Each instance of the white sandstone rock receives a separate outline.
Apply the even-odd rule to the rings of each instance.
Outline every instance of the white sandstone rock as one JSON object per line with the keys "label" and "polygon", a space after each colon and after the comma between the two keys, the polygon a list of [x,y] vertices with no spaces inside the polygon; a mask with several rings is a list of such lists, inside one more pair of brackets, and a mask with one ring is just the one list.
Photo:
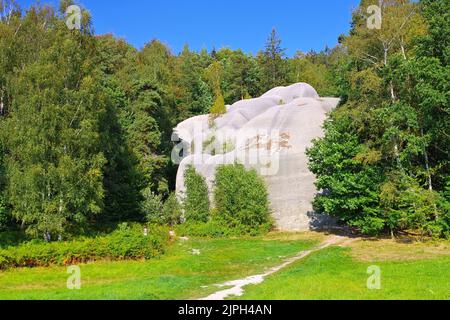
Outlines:
{"label": "white sandstone rock", "polygon": [[313,212],[312,203],[316,193],[315,178],[308,168],[308,160],[305,153],[307,148],[311,146],[312,140],[324,136],[322,127],[328,113],[338,105],[339,98],[320,98],[314,88],[304,82],[290,86],[274,88],[259,98],[239,101],[227,108],[227,113],[214,121],[214,125],[210,125],[208,115],[200,116],[189,119],[179,124],[174,130],[174,136],[185,142],[185,158],[181,161],[177,176],[177,193],[181,199],[185,194],[184,175],[187,166],[192,165],[205,177],[211,192],[213,186],[216,169],[219,165],[239,162],[250,168],[256,169],[265,179],[267,183],[272,211],[278,228],[282,230],[301,231],[310,229],[323,222],[323,216]]}

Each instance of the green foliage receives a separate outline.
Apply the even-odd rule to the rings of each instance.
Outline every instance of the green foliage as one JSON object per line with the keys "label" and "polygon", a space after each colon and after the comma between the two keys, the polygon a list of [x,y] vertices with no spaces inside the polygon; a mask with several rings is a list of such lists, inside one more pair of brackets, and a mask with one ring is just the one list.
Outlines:
{"label": "green foliage", "polygon": [[377,234],[389,230],[393,236],[398,231],[415,230],[424,235],[436,237],[446,236],[449,232],[448,213],[448,201],[445,196],[449,169],[448,159],[449,103],[450,82],[448,60],[449,41],[445,37],[449,32],[448,1],[422,1],[420,6],[412,2],[399,0],[388,3],[383,8],[383,29],[376,31],[367,29],[365,7],[371,1],[364,1],[354,15],[351,34],[343,39],[344,48],[348,50],[348,57],[342,60],[342,76],[338,83],[345,103],[333,113],[332,118],[325,126],[325,138],[317,140],[309,152],[311,170],[318,176],[317,187],[324,192],[316,197],[315,203],[318,210],[338,217],[367,234]]}
{"label": "green foliage", "polygon": [[439,205],[441,201],[439,193],[421,187],[416,180],[401,173],[397,173],[390,176],[387,181],[381,187],[381,209],[391,229],[410,229],[420,231],[422,234],[434,237],[440,237],[444,235],[445,230],[440,222],[445,213]]}
{"label": "green foliage", "polygon": [[271,226],[269,224],[265,224],[260,226],[256,229],[250,229],[246,226],[241,225],[234,227],[230,227],[219,219],[209,221],[205,223],[203,222],[187,222],[179,225],[176,229],[177,235],[181,236],[190,237],[213,238],[219,238],[236,237],[248,235],[249,236],[257,236],[267,234],[270,230]]}
{"label": "green foliage", "polygon": [[[6,194],[11,205],[14,218],[24,225],[30,234],[37,235],[47,232],[60,233],[72,232],[83,227],[87,222],[102,211],[104,198],[103,171],[106,162],[101,141],[101,120],[104,114],[107,100],[101,86],[95,63],[94,40],[88,25],[84,26],[81,32],[73,33],[68,30],[63,20],[47,9],[39,8],[27,12],[20,23],[25,27],[17,29],[18,33],[15,41],[25,46],[22,52],[15,52],[17,60],[11,63],[21,65],[20,70],[5,70],[8,84],[5,95],[15,98],[7,102],[8,115],[0,123],[5,153]],[[39,28],[37,26],[51,24],[52,30]]]}
{"label": "green foliage", "polygon": [[447,179],[446,186],[444,190],[441,195],[439,206],[443,212],[442,216],[439,217],[438,222],[440,226],[444,232],[444,236],[448,239],[450,239],[450,175]]}
{"label": "green foliage", "polygon": [[223,92],[224,98],[227,104],[232,104],[237,101],[243,99],[247,99],[252,96],[256,97],[262,93],[261,82],[261,78],[262,74],[261,69],[256,60],[252,55],[246,54],[240,50],[235,51],[225,48],[219,51],[215,54],[215,58],[222,63],[223,73],[222,71],[221,78],[222,82],[220,86]]}
{"label": "green foliage", "polygon": [[247,171],[243,165],[237,164],[233,165],[220,166],[217,170],[214,189],[215,211],[213,215],[213,219],[222,222],[231,228],[244,228],[248,231],[257,230],[264,226],[270,228],[272,222],[270,216],[268,195],[267,188],[263,179],[258,175],[256,171]]}
{"label": "green foliage", "polygon": [[26,267],[43,267],[55,265],[63,266],[97,261],[106,259],[111,260],[150,259],[158,256],[164,253],[169,241],[169,234],[167,228],[151,226],[148,236],[144,236],[141,226],[130,227],[125,224],[120,226],[118,230],[109,235],[95,238],[83,238],[67,242],[42,243],[34,241],[6,249],[0,249],[0,270],[11,268]]}
{"label": "green foliage", "polygon": [[9,213],[7,209],[4,197],[1,197],[0,195],[0,232],[6,229],[10,223],[10,218]]}
{"label": "green foliage", "polygon": [[182,237],[191,237],[214,238],[220,238],[224,237],[237,236],[243,234],[237,229],[229,228],[228,226],[218,221],[213,220],[207,223],[201,222],[187,222],[182,224],[178,226],[176,230],[178,235]]}
{"label": "green foliage", "polygon": [[267,41],[265,50],[258,54],[258,63],[262,71],[261,85],[264,92],[269,90],[275,87],[287,85],[288,82],[287,77],[286,50],[280,46],[282,42],[275,29],[273,29]]}
{"label": "green foliage", "polygon": [[209,193],[207,184],[204,177],[197,173],[194,167],[190,166],[186,170],[184,179],[185,179],[186,194],[183,203],[184,212],[185,218],[187,222],[206,222],[209,220],[210,208]]}
{"label": "green foliage", "polygon": [[3,231],[5,232],[0,232],[0,249],[5,248],[12,246],[16,246],[23,242],[27,239],[26,235],[22,232],[18,231]]}
{"label": "green foliage", "polygon": [[[324,191],[314,202],[318,209],[338,217],[367,233],[392,232],[413,228],[433,236],[450,234],[448,185],[449,167],[449,53],[449,3],[445,0],[423,0],[419,3],[403,0],[388,1],[383,6],[383,29],[370,31],[367,26],[367,8],[374,0],[363,0],[354,13],[349,35],[340,37],[338,46],[318,52],[298,53],[292,58],[287,58],[276,30],[272,31],[264,49],[255,56],[231,49],[191,51],[187,45],[178,56],[158,40],[149,41],[141,51],[110,35],[94,36],[89,13],[83,9],[82,30],[68,30],[64,18],[64,9],[74,1],[62,1],[59,11],[37,4],[24,11],[11,1],[2,1],[0,28],[0,228],[14,230],[22,225],[31,236],[40,238],[47,232],[56,235],[83,234],[94,225],[143,220],[174,225],[181,218],[172,196],[163,210],[160,203],[174,188],[177,167],[169,162],[172,128],[189,117],[211,113],[210,122],[226,112],[226,104],[257,96],[274,87],[299,82],[309,82],[322,95],[340,95],[342,105],[327,125],[325,138],[317,141],[310,153],[312,170],[318,175],[318,188]],[[236,227],[248,224],[251,230],[265,222],[266,203],[244,198],[239,189],[226,186],[236,194],[236,202],[222,194],[219,198],[224,209],[217,218]],[[195,210],[193,200],[187,209],[187,219],[205,221],[207,202],[201,200]],[[229,150],[234,146],[227,142],[220,146],[213,136],[207,144],[213,155],[218,149]],[[200,191],[195,189],[195,198],[204,197],[203,184]]]}
{"label": "green foliage", "polygon": [[327,48],[323,51],[318,53],[312,52],[305,54],[301,52],[297,52],[295,56],[287,61],[288,67],[288,78],[290,82],[295,83],[302,82],[310,84],[311,86],[315,88],[320,96],[337,96],[338,94],[337,81],[336,80],[340,75],[337,69],[343,59],[344,55],[340,47],[332,49]]}
{"label": "green foliage", "polygon": [[143,191],[143,200],[141,203],[141,211],[143,216],[145,216],[147,221],[151,223],[158,224],[164,224],[163,208],[163,204],[162,197],[152,192],[151,189],[148,188]]}
{"label": "green foliage", "polygon": [[216,99],[214,103],[211,108],[210,113],[212,117],[218,117],[223,114],[226,113],[227,109],[226,111],[225,102],[222,93],[218,92]]}
{"label": "green foliage", "polygon": [[163,223],[167,224],[172,227],[180,223],[181,222],[182,214],[182,207],[178,200],[176,195],[173,193],[169,195],[163,206],[162,213],[162,217]]}
{"label": "green foliage", "polygon": [[324,190],[323,194],[316,196],[315,205],[316,210],[338,217],[344,221],[363,229],[368,233],[376,233],[384,229],[384,222],[380,223],[379,217],[375,212],[364,211],[368,208],[377,207],[379,200],[378,190],[383,178],[382,170],[376,165],[365,164],[356,157],[365,149],[359,142],[356,134],[351,133],[348,129],[351,124],[351,118],[329,120],[325,125],[326,133],[324,138],[316,141],[313,147],[307,151],[310,161],[310,170],[318,176],[316,184],[318,190]]}

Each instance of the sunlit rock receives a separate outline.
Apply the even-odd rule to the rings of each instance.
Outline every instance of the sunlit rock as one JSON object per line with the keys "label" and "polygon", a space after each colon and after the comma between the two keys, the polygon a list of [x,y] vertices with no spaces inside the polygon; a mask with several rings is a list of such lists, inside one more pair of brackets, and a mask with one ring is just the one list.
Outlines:
{"label": "sunlit rock", "polygon": [[174,162],[180,154],[180,164],[177,176],[177,193],[181,199],[185,195],[184,172],[189,165],[193,165],[199,173],[203,175],[212,191],[216,169],[219,165],[241,163],[248,168],[256,169],[266,180],[269,192],[271,207],[277,227],[281,230],[300,231],[320,227],[325,223],[329,223],[325,217],[313,211],[312,202],[316,194],[315,177],[309,170],[306,149],[311,146],[312,140],[323,136],[323,125],[328,113],[336,107],[339,102],[338,98],[320,98],[314,88],[304,82],[290,86],[274,88],[259,98],[239,101],[231,106],[227,106],[227,113],[211,122],[208,115],[191,118],[179,124],[174,130],[174,141],[180,141],[180,148],[173,153]]}

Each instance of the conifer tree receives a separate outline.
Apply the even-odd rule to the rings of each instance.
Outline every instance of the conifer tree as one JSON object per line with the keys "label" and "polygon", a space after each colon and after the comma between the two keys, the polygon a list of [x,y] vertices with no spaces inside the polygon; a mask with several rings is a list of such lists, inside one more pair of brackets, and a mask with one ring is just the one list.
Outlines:
{"label": "conifer tree", "polygon": [[260,66],[262,70],[262,83],[263,91],[267,91],[275,87],[280,86],[287,85],[287,73],[285,57],[286,57],[286,50],[280,46],[282,42],[277,33],[276,29],[273,29],[267,41],[266,46],[264,51],[260,53],[258,58]]}

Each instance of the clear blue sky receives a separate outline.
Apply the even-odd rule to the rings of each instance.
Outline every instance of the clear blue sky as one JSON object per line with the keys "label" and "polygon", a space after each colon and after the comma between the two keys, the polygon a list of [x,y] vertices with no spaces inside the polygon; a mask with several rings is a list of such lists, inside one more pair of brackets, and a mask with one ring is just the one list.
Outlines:
{"label": "clear blue sky", "polygon": [[[336,45],[338,36],[343,33],[348,33],[352,10],[359,4],[359,0],[209,0],[81,0],[79,3],[92,13],[95,30],[97,34],[111,33],[126,40],[138,48],[154,38],[159,39],[168,45],[177,54],[187,42],[195,50],[228,47],[235,49],[240,48],[247,52],[255,53],[263,47],[272,27],[276,28],[289,55],[293,55],[297,51],[321,50],[327,45],[331,47]],[[17,0],[23,8],[34,2],[34,0]],[[40,0],[41,3],[58,4],[59,0]]]}

